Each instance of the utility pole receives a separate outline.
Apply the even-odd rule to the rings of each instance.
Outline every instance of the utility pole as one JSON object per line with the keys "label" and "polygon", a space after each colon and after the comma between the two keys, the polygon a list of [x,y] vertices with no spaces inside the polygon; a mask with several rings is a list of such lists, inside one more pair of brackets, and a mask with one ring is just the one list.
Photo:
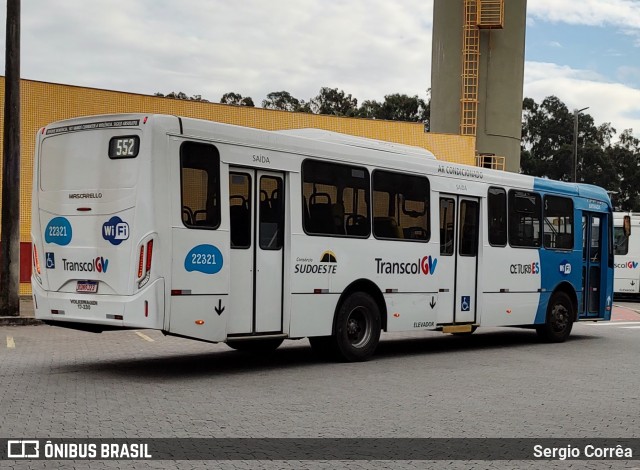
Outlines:
{"label": "utility pole", "polygon": [[0,316],[19,316],[19,274],[20,268],[19,207],[20,197],[19,193],[20,165],[20,0],[7,0],[6,36],[5,78],[4,128],[2,186],[2,208],[0,242],[1,246],[0,259]]}
{"label": "utility pole", "polygon": [[574,122],[573,145],[573,158],[574,162],[573,167],[573,182],[577,182],[577,177],[578,155],[578,119],[579,113],[590,108],[586,107],[581,109],[574,109]]}

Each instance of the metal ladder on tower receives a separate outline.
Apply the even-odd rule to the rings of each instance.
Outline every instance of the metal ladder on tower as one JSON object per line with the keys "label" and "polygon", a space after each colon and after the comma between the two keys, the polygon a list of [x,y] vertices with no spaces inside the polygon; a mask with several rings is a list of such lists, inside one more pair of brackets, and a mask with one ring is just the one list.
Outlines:
{"label": "metal ladder on tower", "polygon": [[[504,0],[464,0],[464,16],[462,54],[463,61],[462,68],[461,110],[460,117],[460,135],[477,136],[477,130],[479,71],[480,45],[480,30],[485,29],[501,29],[504,25]],[[476,157],[476,166],[505,170],[505,158],[487,154],[481,154]]]}
{"label": "metal ladder on tower", "polygon": [[460,135],[466,135],[475,136],[477,131],[478,88],[479,72],[480,36],[480,32],[477,22],[477,0],[464,0],[464,14],[463,35],[462,56],[463,60],[462,69],[461,117],[460,118]]}

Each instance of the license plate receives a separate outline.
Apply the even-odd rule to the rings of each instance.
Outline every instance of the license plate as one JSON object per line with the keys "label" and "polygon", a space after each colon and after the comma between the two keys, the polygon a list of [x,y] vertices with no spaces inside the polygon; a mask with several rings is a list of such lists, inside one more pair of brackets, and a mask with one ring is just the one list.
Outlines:
{"label": "license plate", "polygon": [[97,293],[98,289],[98,281],[77,281],[76,292],[81,293]]}

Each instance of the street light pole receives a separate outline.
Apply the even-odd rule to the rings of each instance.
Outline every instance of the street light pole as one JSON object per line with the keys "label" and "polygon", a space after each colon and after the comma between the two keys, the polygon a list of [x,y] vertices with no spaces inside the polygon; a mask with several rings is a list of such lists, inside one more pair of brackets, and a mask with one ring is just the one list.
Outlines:
{"label": "street light pole", "polygon": [[581,109],[574,109],[574,122],[573,145],[573,158],[574,162],[573,167],[573,182],[577,182],[577,174],[578,152],[578,117],[579,113],[585,110],[589,109],[589,106]]}

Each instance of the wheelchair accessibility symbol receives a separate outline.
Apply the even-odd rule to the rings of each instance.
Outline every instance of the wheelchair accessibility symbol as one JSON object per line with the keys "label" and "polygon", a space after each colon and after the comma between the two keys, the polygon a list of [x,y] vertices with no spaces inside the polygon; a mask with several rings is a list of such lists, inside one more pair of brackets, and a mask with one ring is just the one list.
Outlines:
{"label": "wheelchair accessibility symbol", "polygon": [[55,269],[55,257],[53,252],[47,252],[45,253],[46,259],[46,268],[49,269]]}
{"label": "wheelchair accessibility symbol", "polygon": [[471,296],[462,296],[461,299],[461,311],[470,311],[471,302],[470,297]]}

